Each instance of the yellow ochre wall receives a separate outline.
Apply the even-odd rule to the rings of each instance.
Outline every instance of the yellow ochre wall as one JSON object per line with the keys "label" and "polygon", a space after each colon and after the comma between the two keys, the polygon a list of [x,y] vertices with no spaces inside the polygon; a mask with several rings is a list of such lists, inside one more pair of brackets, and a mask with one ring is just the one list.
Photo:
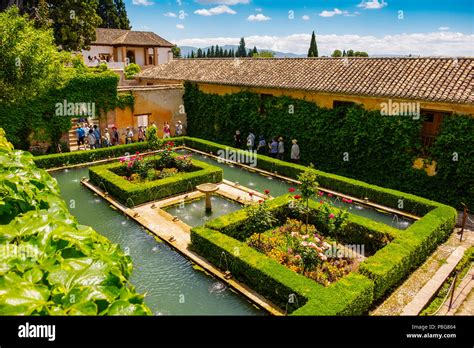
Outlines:
{"label": "yellow ochre wall", "polygon": [[[247,87],[231,86],[215,84],[198,83],[199,89],[206,93],[221,94],[219,95],[234,93],[241,91],[248,91],[263,94],[271,94],[275,96],[288,96],[297,99],[305,99],[314,102],[320,107],[333,108],[333,100],[354,102],[363,105],[366,110],[380,110],[381,103],[388,102],[388,98],[371,97],[363,96],[356,96],[298,90],[267,88],[259,88]],[[462,114],[469,114],[474,115],[474,105],[449,103],[429,102],[420,101],[420,109],[452,112]],[[418,102],[415,100],[406,100],[392,98],[392,101],[403,102]]]}

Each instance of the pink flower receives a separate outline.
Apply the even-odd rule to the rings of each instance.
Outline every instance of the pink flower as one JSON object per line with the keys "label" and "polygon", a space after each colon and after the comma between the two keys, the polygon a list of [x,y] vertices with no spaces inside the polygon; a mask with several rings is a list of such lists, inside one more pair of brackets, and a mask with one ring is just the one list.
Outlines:
{"label": "pink flower", "polygon": [[330,193],[328,193],[328,197],[332,197],[333,195]]}
{"label": "pink flower", "polygon": [[347,203],[352,203],[353,201],[351,199],[347,199]]}
{"label": "pink flower", "polygon": [[293,251],[292,248],[288,248],[287,251],[290,255]]}
{"label": "pink flower", "polygon": [[335,216],[332,212],[330,215],[329,213],[329,218],[331,219],[335,218]]}
{"label": "pink flower", "polygon": [[121,164],[122,163],[125,162],[125,158],[123,157],[122,156],[119,160]]}
{"label": "pink flower", "polygon": [[321,253],[318,254],[320,258],[324,261],[328,260],[327,259],[327,256]]}
{"label": "pink flower", "polygon": [[270,192],[268,189],[265,189],[264,192],[267,196]]}
{"label": "pink flower", "polygon": [[292,187],[287,190],[291,193],[295,192],[295,188],[292,188]]}
{"label": "pink flower", "polygon": [[295,195],[294,197],[295,199],[299,199],[302,197],[299,195]]}
{"label": "pink flower", "polygon": [[291,232],[291,237],[295,237],[299,234],[297,232]]}
{"label": "pink flower", "polygon": [[324,196],[324,192],[320,191],[318,193],[319,196]]}
{"label": "pink flower", "polygon": [[301,259],[301,257],[298,253],[296,256],[295,254],[295,258],[299,260]]}
{"label": "pink flower", "polygon": [[305,240],[309,238],[309,235],[303,235],[302,238],[303,239]]}
{"label": "pink flower", "polygon": [[137,156],[139,153],[139,151],[136,151]]}

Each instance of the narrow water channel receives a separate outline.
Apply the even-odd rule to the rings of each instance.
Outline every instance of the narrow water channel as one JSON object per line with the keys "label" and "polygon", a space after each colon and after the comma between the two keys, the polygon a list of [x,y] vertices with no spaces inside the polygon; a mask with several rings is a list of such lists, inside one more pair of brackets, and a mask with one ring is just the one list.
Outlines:
{"label": "narrow water channel", "polygon": [[58,181],[63,199],[67,202],[71,212],[78,220],[82,224],[91,226],[99,233],[110,239],[113,243],[117,243],[132,257],[134,268],[131,278],[132,284],[136,287],[138,292],[147,294],[145,301],[155,314],[172,315],[265,315],[266,313],[248,302],[246,298],[235,293],[212,277],[194,268],[191,262],[164,243],[158,241],[138,224],[123,215],[109,206],[107,202],[95,195],[80,184],[80,179],[88,176],[88,168],[64,170],[52,174]]}

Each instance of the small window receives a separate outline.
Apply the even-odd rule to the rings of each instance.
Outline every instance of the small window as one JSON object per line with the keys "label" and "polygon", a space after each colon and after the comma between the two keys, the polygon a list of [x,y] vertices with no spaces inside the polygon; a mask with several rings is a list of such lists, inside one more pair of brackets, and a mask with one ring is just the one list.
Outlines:
{"label": "small window", "polygon": [[333,108],[344,108],[346,109],[355,106],[355,102],[343,101],[334,100],[333,103]]}
{"label": "small window", "polygon": [[273,95],[271,94],[260,94],[260,104],[259,113],[261,114],[265,114],[266,112],[265,108],[265,104],[267,100],[273,97]]}
{"label": "small window", "polygon": [[149,114],[145,114],[141,115],[135,115],[137,118],[137,126],[147,127],[148,125],[148,120]]}

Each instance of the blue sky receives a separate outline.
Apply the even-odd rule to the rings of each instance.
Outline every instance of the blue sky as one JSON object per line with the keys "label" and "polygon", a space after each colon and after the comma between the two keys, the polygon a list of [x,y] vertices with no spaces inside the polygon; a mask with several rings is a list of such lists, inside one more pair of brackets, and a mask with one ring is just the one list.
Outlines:
{"label": "blue sky", "polygon": [[172,42],[181,45],[203,47],[213,44],[237,44],[240,37],[244,36],[248,45],[264,49],[272,49],[285,52],[302,53],[306,51],[312,30],[316,31],[321,54],[328,54],[336,48],[362,50],[367,51],[371,54],[408,54],[458,56],[474,56],[474,0],[298,0],[126,0],[127,10],[133,29],[153,31]]}

